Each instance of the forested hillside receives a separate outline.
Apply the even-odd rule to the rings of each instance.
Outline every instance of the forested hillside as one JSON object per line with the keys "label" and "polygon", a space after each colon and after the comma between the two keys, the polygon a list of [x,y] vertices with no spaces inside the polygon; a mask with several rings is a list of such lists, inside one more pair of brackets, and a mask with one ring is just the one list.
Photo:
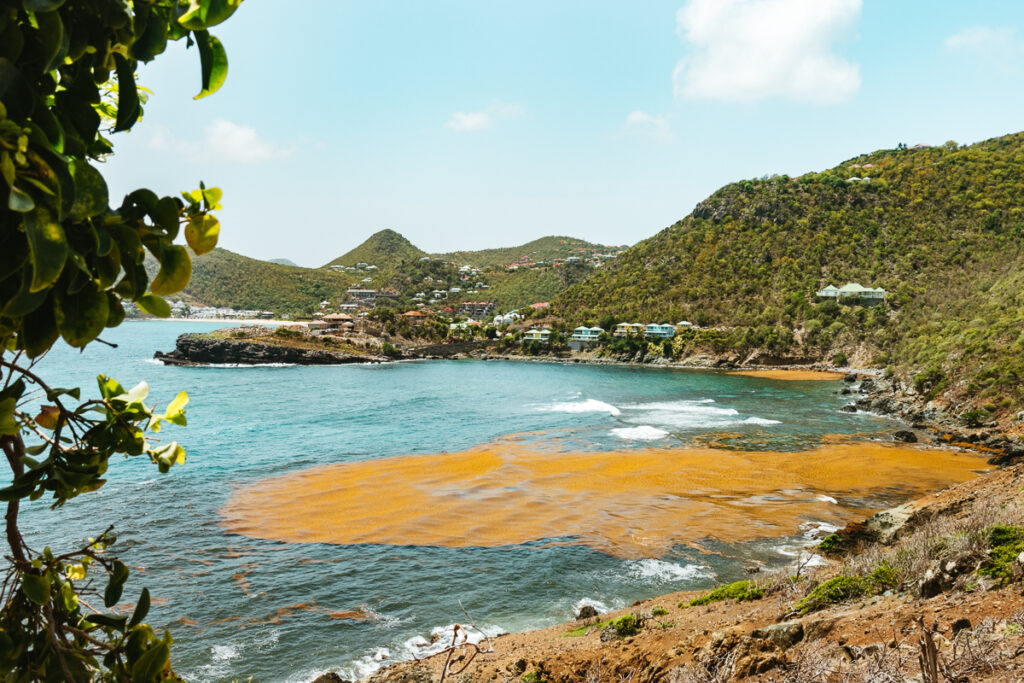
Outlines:
{"label": "forested hillside", "polygon": [[[562,259],[573,256],[584,258],[589,257],[596,253],[605,253],[609,247],[566,236],[546,236],[515,247],[487,249],[475,251],[460,251],[433,255],[437,258],[462,264],[469,264],[480,267],[511,264],[520,261],[536,262],[541,261],[549,262],[555,259]],[[617,252],[617,247],[611,248]]]}
{"label": "forested hillside", "polygon": [[346,290],[355,281],[352,277],[330,271],[282,265],[250,258],[224,249],[216,249],[208,254],[194,258],[192,278],[184,293],[195,300],[208,305],[272,311],[279,314],[307,314],[319,309],[319,301],[326,300],[338,301],[343,298]]}
{"label": "forested hillside", "polygon": [[[938,147],[878,151],[852,159],[828,171],[793,178],[780,176],[729,184],[698,205],[688,217],[626,251],[615,262],[556,298],[554,310],[569,322],[593,320],[603,315],[647,321],[690,320],[706,326],[730,326],[721,343],[742,351],[763,347],[776,352],[809,353],[825,358],[857,354],[860,360],[906,372],[926,395],[974,396],[992,412],[1021,408],[1024,355],[1024,134],[1015,134],[964,147],[951,143]],[[888,290],[887,303],[872,307],[818,302],[813,293],[826,283],[841,286],[849,281]]]}
{"label": "forested hillside", "polygon": [[409,242],[403,235],[389,229],[385,229],[373,234],[357,247],[330,261],[327,266],[337,265],[348,266],[353,266],[360,262],[376,266],[380,269],[392,269],[406,262],[416,260],[427,254]]}

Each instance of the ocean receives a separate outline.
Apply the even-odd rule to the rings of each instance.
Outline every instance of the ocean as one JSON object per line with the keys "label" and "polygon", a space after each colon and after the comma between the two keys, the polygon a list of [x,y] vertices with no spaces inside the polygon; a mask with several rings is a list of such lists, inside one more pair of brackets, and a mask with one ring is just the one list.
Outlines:
{"label": "ocean", "polygon": [[783,567],[814,539],[859,515],[897,502],[928,486],[967,476],[981,461],[951,454],[946,468],[926,458],[888,457],[888,450],[829,450],[832,444],[882,442],[899,424],[879,415],[842,412],[841,381],[783,381],[714,372],[571,364],[460,360],[321,367],[167,367],[151,359],[155,350],[171,350],[178,334],[212,327],[196,322],[128,322],[103,334],[117,349],[94,343],[82,353],[60,345],[37,370],[55,386],[82,386],[83,397],[96,395],[95,375],[107,373],[126,387],[148,381],[152,400],[163,405],[183,389],[189,392],[188,427],[167,429],[160,436],[184,444],[189,460],[162,476],[144,457],[112,460],[107,485],[52,512],[45,498],[26,505],[22,518],[28,544],[64,550],[114,524],[119,540],[114,549],[134,570],[123,599],[131,603],[145,585],[155,598],[148,622],[173,632],[172,662],[191,681],[307,681],[330,669],[353,679],[392,661],[437,650],[433,637],[469,615],[489,634],[547,626],[570,620],[584,603],[602,610],[623,607],[640,598],[744,578],[747,566]]}

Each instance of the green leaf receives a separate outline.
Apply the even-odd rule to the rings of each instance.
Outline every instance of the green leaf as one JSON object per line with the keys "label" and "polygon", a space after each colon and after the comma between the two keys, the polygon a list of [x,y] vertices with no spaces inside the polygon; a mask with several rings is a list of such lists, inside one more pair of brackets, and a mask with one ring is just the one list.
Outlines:
{"label": "green leaf", "polygon": [[98,387],[103,398],[108,400],[114,397],[125,393],[125,391],[120,383],[106,375],[99,375],[97,378]]}
{"label": "green leaf", "polygon": [[107,608],[113,607],[120,599],[123,592],[123,588],[129,576],[129,570],[121,561],[115,560],[113,564],[113,568],[109,576],[108,583],[104,593],[104,603]]}
{"label": "green leaf", "polygon": [[26,213],[32,211],[35,207],[35,203],[33,199],[29,194],[18,188],[12,186],[9,194],[8,203],[8,208],[13,211],[21,213]]}
{"label": "green leaf", "polygon": [[80,220],[95,216],[104,212],[108,209],[109,197],[108,188],[102,175],[84,159],[77,159],[75,165],[74,178],[75,190],[74,201],[70,213],[71,219]]}
{"label": "green leaf", "polygon": [[73,294],[58,288],[55,293],[55,316],[58,328],[62,337],[72,347],[81,348],[97,337],[104,328],[108,319],[109,307],[107,294],[90,282]]}
{"label": "green leaf", "polygon": [[185,229],[185,235],[187,243],[197,255],[203,255],[213,250],[217,246],[220,226],[217,218],[208,214],[191,216]]}
{"label": "green leaf", "polygon": [[69,581],[61,585],[59,593],[65,611],[69,613],[73,612],[78,606],[79,600],[73,586]]}
{"label": "green leaf", "polygon": [[144,31],[137,37],[131,47],[131,56],[146,63],[165,51],[168,37],[168,25],[164,15],[150,8]]}
{"label": "green leaf", "polygon": [[47,575],[28,574],[24,576],[22,583],[22,589],[26,596],[33,602],[40,605],[45,604],[49,598],[51,585]]}
{"label": "green leaf", "polygon": [[140,118],[141,110],[134,73],[135,69],[135,60],[128,60],[117,53],[113,54],[116,68],[118,87],[118,99],[117,116],[114,131],[118,132],[130,129]]}
{"label": "green leaf", "polygon": [[185,426],[187,423],[184,410],[189,401],[188,393],[182,390],[168,406],[164,414],[164,418],[169,421],[180,426]]}
{"label": "green leaf", "polygon": [[115,617],[99,614],[90,614],[84,619],[87,621],[98,626],[110,628],[120,631],[124,631],[127,621],[127,616],[121,616]]}
{"label": "green leaf", "polygon": [[33,278],[31,291],[38,291],[54,284],[62,272],[68,253],[68,246],[62,226],[55,220],[47,209],[39,207],[25,215],[24,222],[30,249],[30,256],[33,266]]}
{"label": "green leaf", "polygon": [[158,296],[150,294],[145,294],[134,301],[139,308],[145,312],[157,317],[166,318],[171,316],[171,310],[169,304],[163,299]]}
{"label": "green leaf", "polygon": [[186,28],[196,30],[208,28],[218,24],[230,17],[240,4],[242,0],[188,0],[188,5],[178,17],[178,22]]}
{"label": "green leaf", "polygon": [[169,644],[163,640],[155,644],[139,657],[131,669],[132,680],[137,683],[149,683],[157,679],[169,662]]}
{"label": "green leaf", "polygon": [[54,64],[61,51],[62,44],[66,39],[63,23],[59,13],[48,10],[42,10],[36,17],[39,28],[38,35],[42,45],[42,59],[43,71],[47,72],[55,68]]}
{"label": "green leaf", "polygon": [[0,152],[0,175],[5,181],[9,187],[13,187],[16,176],[16,171],[13,160],[9,152],[5,151]]}
{"label": "green leaf", "polygon": [[53,299],[51,295],[48,300],[22,319],[22,325],[19,331],[19,342],[30,358],[37,358],[49,349],[59,336],[59,331],[55,319],[53,307]]}
{"label": "green leaf", "polygon": [[129,628],[136,626],[144,620],[147,615],[150,608],[150,593],[148,588],[143,588],[138,603],[128,624]]}
{"label": "green leaf", "polygon": [[199,51],[201,64],[201,90],[193,99],[199,99],[216,92],[222,85],[227,77],[228,63],[226,52],[220,41],[205,30],[198,30],[194,32]]}
{"label": "green leaf", "polygon": [[223,194],[221,189],[216,187],[202,189],[201,191],[203,198],[206,203],[206,208],[209,210],[219,208],[219,203]]}
{"label": "green leaf", "polygon": [[17,435],[19,431],[19,426],[14,416],[16,408],[16,399],[12,398],[0,399],[0,435],[11,436]]}
{"label": "green leaf", "polygon": [[18,291],[0,309],[0,316],[11,317],[21,317],[33,311],[41,305],[49,293],[45,291],[31,292],[32,278],[32,270],[26,268],[21,273],[22,282]]}
{"label": "green leaf", "polygon": [[192,269],[191,258],[186,248],[180,245],[172,245],[164,248],[161,260],[161,267],[157,275],[150,284],[150,291],[154,294],[161,296],[172,294],[185,288],[190,280]]}
{"label": "green leaf", "polygon": [[156,225],[162,229],[173,240],[179,229],[180,204],[177,200],[171,197],[163,197],[157,203],[150,215]]}

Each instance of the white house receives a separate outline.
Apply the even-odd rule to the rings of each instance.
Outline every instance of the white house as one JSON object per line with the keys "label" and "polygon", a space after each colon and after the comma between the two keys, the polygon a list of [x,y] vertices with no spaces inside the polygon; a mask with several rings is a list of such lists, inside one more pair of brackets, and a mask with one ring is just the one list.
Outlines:
{"label": "white house", "polygon": [[552,331],[547,328],[542,329],[534,329],[528,330],[524,336],[524,341],[537,341],[541,343],[549,343]]}
{"label": "white house", "polygon": [[644,329],[644,336],[648,339],[669,339],[675,336],[675,326],[666,324],[647,324]]}
{"label": "white house", "polygon": [[596,342],[601,334],[605,331],[599,327],[593,327],[579,326],[573,330],[571,341],[593,342]]}
{"label": "white house", "polygon": [[883,288],[867,288],[862,286],[858,283],[848,283],[840,288],[829,285],[818,291],[816,295],[821,298],[854,298],[879,301],[884,299],[887,293]]}

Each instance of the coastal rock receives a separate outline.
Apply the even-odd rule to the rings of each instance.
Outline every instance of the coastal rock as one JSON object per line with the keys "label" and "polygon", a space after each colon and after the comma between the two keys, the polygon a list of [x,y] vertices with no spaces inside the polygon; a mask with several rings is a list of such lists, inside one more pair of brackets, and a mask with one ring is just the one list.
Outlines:
{"label": "coastal rock", "polygon": [[346,679],[344,679],[336,673],[332,672],[328,672],[317,677],[310,683],[352,683]]}
{"label": "coastal rock", "polygon": [[580,609],[576,617],[577,620],[580,620],[597,617],[599,614],[595,607],[591,605],[583,605]]}
{"label": "coastal rock", "polygon": [[847,404],[840,407],[840,410],[844,412],[856,413],[858,409],[857,404]]}
{"label": "coastal rock", "polygon": [[893,437],[895,441],[905,443],[915,443],[919,440],[913,431],[905,430],[901,430],[894,432]]}
{"label": "coastal rock", "polygon": [[785,649],[790,647],[804,638],[804,628],[802,623],[798,621],[791,621],[772,625],[757,629],[751,633],[751,636],[758,639],[768,640],[780,649]]}
{"label": "coastal rock", "polygon": [[153,356],[167,365],[187,365],[234,364],[253,365],[285,363],[303,365],[330,365],[350,363],[385,362],[390,359],[379,356],[350,354],[322,349],[310,349],[297,346],[288,346],[240,340],[224,339],[199,335],[187,334],[177,337],[175,350],[167,354],[157,351]]}

